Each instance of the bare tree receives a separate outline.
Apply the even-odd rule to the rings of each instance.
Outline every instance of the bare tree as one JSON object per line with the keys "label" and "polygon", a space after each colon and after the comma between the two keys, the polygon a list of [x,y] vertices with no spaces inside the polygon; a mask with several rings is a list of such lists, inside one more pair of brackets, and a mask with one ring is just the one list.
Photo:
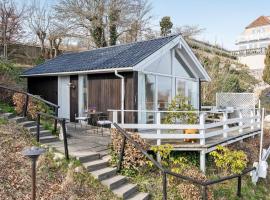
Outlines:
{"label": "bare tree", "polygon": [[47,7],[46,3],[42,4],[41,4],[40,0],[33,0],[31,3],[29,13],[28,22],[29,26],[32,31],[38,38],[40,43],[42,56],[45,57],[45,41],[47,34],[48,29],[50,24],[51,16],[50,18],[50,13],[47,9]]}
{"label": "bare tree", "polygon": [[201,33],[205,31],[205,29],[203,28],[201,28],[197,25],[183,25],[185,26],[176,27],[174,31],[176,33],[180,33],[183,37],[187,38],[191,38],[201,34]]}
{"label": "bare tree", "polygon": [[120,36],[127,34],[131,32],[135,35],[134,38],[138,39],[139,32],[143,28],[142,23],[146,18],[146,14],[151,10],[145,7],[148,6],[147,0],[60,0],[58,4],[54,7],[57,14],[57,18],[61,20],[67,20],[72,23],[76,25],[76,29],[80,28],[85,31],[84,34],[90,36],[94,43],[96,47],[101,47],[109,45],[115,45],[119,39]]}
{"label": "bare tree", "polygon": [[13,0],[1,0],[0,3],[0,28],[1,32],[0,39],[1,44],[3,44],[4,48],[4,58],[7,58],[7,46],[12,42],[14,42],[18,40],[22,35],[23,31],[22,26],[23,20],[23,16],[25,12],[25,6],[20,7],[20,8],[15,4]]}

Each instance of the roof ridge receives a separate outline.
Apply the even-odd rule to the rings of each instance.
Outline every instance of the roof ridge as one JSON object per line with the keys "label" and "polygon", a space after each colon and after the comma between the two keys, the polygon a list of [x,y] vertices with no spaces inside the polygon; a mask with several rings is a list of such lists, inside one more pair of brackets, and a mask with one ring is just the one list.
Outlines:
{"label": "roof ridge", "polygon": [[181,34],[173,34],[166,36],[162,36],[155,38],[150,39],[148,40],[144,40],[136,41],[128,43],[117,44],[112,46],[100,47],[95,49],[83,50],[85,51],[71,52],[63,53],[62,55],[72,54],[76,54],[80,53],[93,51],[98,50],[106,49],[111,48],[118,47],[122,46],[135,44],[145,42],[161,39],[169,38],[170,37],[178,36]]}

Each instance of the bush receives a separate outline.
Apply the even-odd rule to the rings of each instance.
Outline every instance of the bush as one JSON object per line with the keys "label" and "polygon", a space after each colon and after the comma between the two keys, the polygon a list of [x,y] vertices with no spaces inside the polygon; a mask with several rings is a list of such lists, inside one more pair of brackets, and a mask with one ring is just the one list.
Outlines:
{"label": "bush", "polygon": [[[145,166],[147,162],[147,158],[136,148],[127,140],[125,148],[124,159],[123,157],[122,167],[128,170],[133,170],[138,171],[140,167],[141,167]],[[112,145],[113,153],[117,156],[118,156],[121,150],[122,140],[123,140],[122,136],[116,129],[112,129],[111,137],[112,139]],[[130,133],[130,135],[135,142],[142,146],[144,150],[147,150],[150,146],[140,137],[138,133]]]}
{"label": "bush", "polygon": [[[18,68],[15,67],[11,62],[2,60],[0,58],[0,85],[2,85],[14,88],[21,89],[24,84],[22,84],[22,80],[19,76],[20,73],[19,72]],[[12,104],[12,97],[13,93],[14,92],[3,89],[0,88],[0,101],[7,103]]]}
{"label": "bush", "polygon": [[[28,107],[28,113],[27,111],[28,116],[32,119],[35,119],[37,115],[37,112],[42,112],[50,114],[51,112],[51,111],[48,105],[31,97],[29,98]],[[19,114],[21,114],[23,111],[25,105],[25,101],[26,99],[24,94],[19,93],[15,93],[13,96],[13,103],[15,107],[15,111]]]}
{"label": "bush", "polygon": [[215,164],[225,175],[232,174],[239,174],[246,168],[248,161],[247,155],[242,151],[232,150],[231,150],[228,148],[221,146],[217,146],[217,150],[210,153],[211,156],[213,156]]}

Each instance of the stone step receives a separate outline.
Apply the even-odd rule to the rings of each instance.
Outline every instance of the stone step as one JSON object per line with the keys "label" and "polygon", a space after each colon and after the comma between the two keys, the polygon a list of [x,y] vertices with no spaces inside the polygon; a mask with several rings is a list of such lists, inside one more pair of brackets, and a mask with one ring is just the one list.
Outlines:
{"label": "stone step", "polygon": [[[40,136],[51,136],[52,134],[52,132],[48,130],[41,130],[40,132]],[[32,131],[31,134],[31,135],[36,136],[37,132],[36,131]]]}
{"label": "stone step", "polygon": [[131,197],[126,198],[129,200],[149,200],[150,199],[150,195],[148,193],[144,193],[140,192],[138,193],[134,193],[136,194],[129,196]]}
{"label": "stone step", "polygon": [[[32,132],[36,132],[37,130],[37,129],[36,125],[32,126],[25,127],[28,131]],[[40,131],[44,130],[44,129],[41,125],[40,127]]]}
{"label": "stone step", "polygon": [[57,136],[50,135],[52,136],[41,136],[40,139],[40,143],[47,143],[54,142],[59,140]]}
{"label": "stone step", "polygon": [[84,166],[89,172],[99,170],[104,168],[108,166],[108,162],[101,159],[97,160],[84,163],[83,164]]}
{"label": "stone step", "polygon": [[1,116],[5,119],[10,119],[15,117],[17,116],[13,113],[3,113]]}
{"label": "stone step", "polygon": [[17,123],[19,123],[23,122],[27,120],[27,118],[25,117],[15,116],[17,117],[11,118],[10,117],[9,121]]}
{"label": "stone step", "polygon": [[138,189],[136,184],[132,184],[128,183],[129,184],[125,184],[120,187],[116,189],[112,190],[114,194],[115,194],[119,197],[124,199],[128,199],[127,198],[132,196],[133,194],[138,192]]}
{"label": "stone step", "polygon": [[74,151],[76,152],[71,152],[69,153],[82,163],[88,162],[100,159],[100,155],[99,154],[95,152],[83,151]]}
{"label": "stone step", "polygon": [[102,181],[102,184],[105,185],[111,190],[118,188],[123,185],[123,184],[127,182],[127,178],[125,176],[119,175],[115,175],[117,176],[114,176],[110,178],[106,179]]}
{"label": "stone step", "polygon": [[36,121],[26,121],[18,123],[20,126],[25,127],[29,127],[36,126]]}
{"label": "stone step", "polygon": [[107,167],[96,171],[92,171],[91,173],[94,177],[100,181],[107,179],[115,175],[116,175],[117,169],[115,168]]}

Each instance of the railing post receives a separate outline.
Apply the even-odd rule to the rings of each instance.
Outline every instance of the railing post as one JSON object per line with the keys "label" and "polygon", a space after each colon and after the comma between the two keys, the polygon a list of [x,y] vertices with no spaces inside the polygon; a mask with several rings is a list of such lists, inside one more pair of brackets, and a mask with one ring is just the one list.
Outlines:
{"label": "railing post", "polygon": [[227,130],[229,127],[227,123],[228,117],[228,113],[227,112],[223,112],[223,124],[224,122],[223,129],[223,138],[227,138],[228,132],[227,134]]}
{"label": "railing post", "polygon": [[118,112],[114,110],[113,113],[113,123],[118,123]]}
{"label": "railing post", "polygon": [[240,120],[238,124],[239,126],[239,132],[240,134],[243,133],[243,127],[242,129],[243,123],[243,115],[240,109],[239,108],[239,112],[238,110]]}
{"label": "railing post", "polygon": [[257,109],[257,115],[256,113],[257,119],[258,120],[256,120],[258,124],[257,123],[257,128],[260,128],[261,126],[261,119],[262,121],[261,116],[261,112],[260,114],[261,110],[262,109]]}
{"label": "railing post", "polygon": [[199,114],[199,122],[201,127],[203,127],[203,128],[199,130],[200,137],[201,135],[202,137],[200,140],[200,145],[205,145],[205,127],[204,129],[205,123],[205,112],[204,114],[203,112]]}
{"label": "railing post", "polygon": [[166,172],[162,172],[163,176],[163,200],[167,200],[167,176]]}
{"label": "railing post", "polygon": [[242,183],[241,185],[242,180],[241,179],[241,175],[239,175],[238,178],[237,191],[237,196],[240,197],[241,197],[241,187]]}
{"label": "railing post", "polygon": [[125,146],[126,142],[126,137],[124,134],[123,137],[121,148],[120,151],[118,164],[117,167],[117,171],[120,172],[122,167],[122,163],[124,155]]}
{"label": "railing post", "polygon": [[251,111],[250,115],[251,119],[250,124],[251,122],[251,128],[250,126],[251,130],[254,130],[254,122],[255,122],[254,118],[255,114],[255,110],[253,109],[251,109]]}
{"label": "railing post", "polygon": [[29,100],[29,96],[26,94],[24,107],[23,112],[23,117],[26,117],[27,115],[28,104]]}
{"label": "railing post", "polygon": [[65,124],[66,124],[64,117],[61,121],[61,123],[63,134],[64,145],[65,155],[66,159],[69,160],[68,144],[67,141],[66,126]]}
{"label": "railing post", "polygon": [[[161,123],[161,114],[162,113],[158,112],[156,114],[156,124],[158,127]],[[161,145],[161,139],[157,139],[157,145]],[[160,135],[161,134],[161,130],[159,129],[157,129],[157,135]]]}
{"label": "railing post", "polygon": [[[57,130],[57,119],[55,119],[54,122],[54,131],[56,134]],[[58,117],[58,107],[54,107],[54,113],[55,117]]]}
{"label": "railing post", "polygon": [[202,198],[203,200],[207,200],[208,199],[207,190],[207,186],[203,186],[203,194]]}
{"label": "railing post", "polygon": [[39,142],[40,140],[40,115],[38,112],[37,117],[37,128],[36,137],[36,141]]}

